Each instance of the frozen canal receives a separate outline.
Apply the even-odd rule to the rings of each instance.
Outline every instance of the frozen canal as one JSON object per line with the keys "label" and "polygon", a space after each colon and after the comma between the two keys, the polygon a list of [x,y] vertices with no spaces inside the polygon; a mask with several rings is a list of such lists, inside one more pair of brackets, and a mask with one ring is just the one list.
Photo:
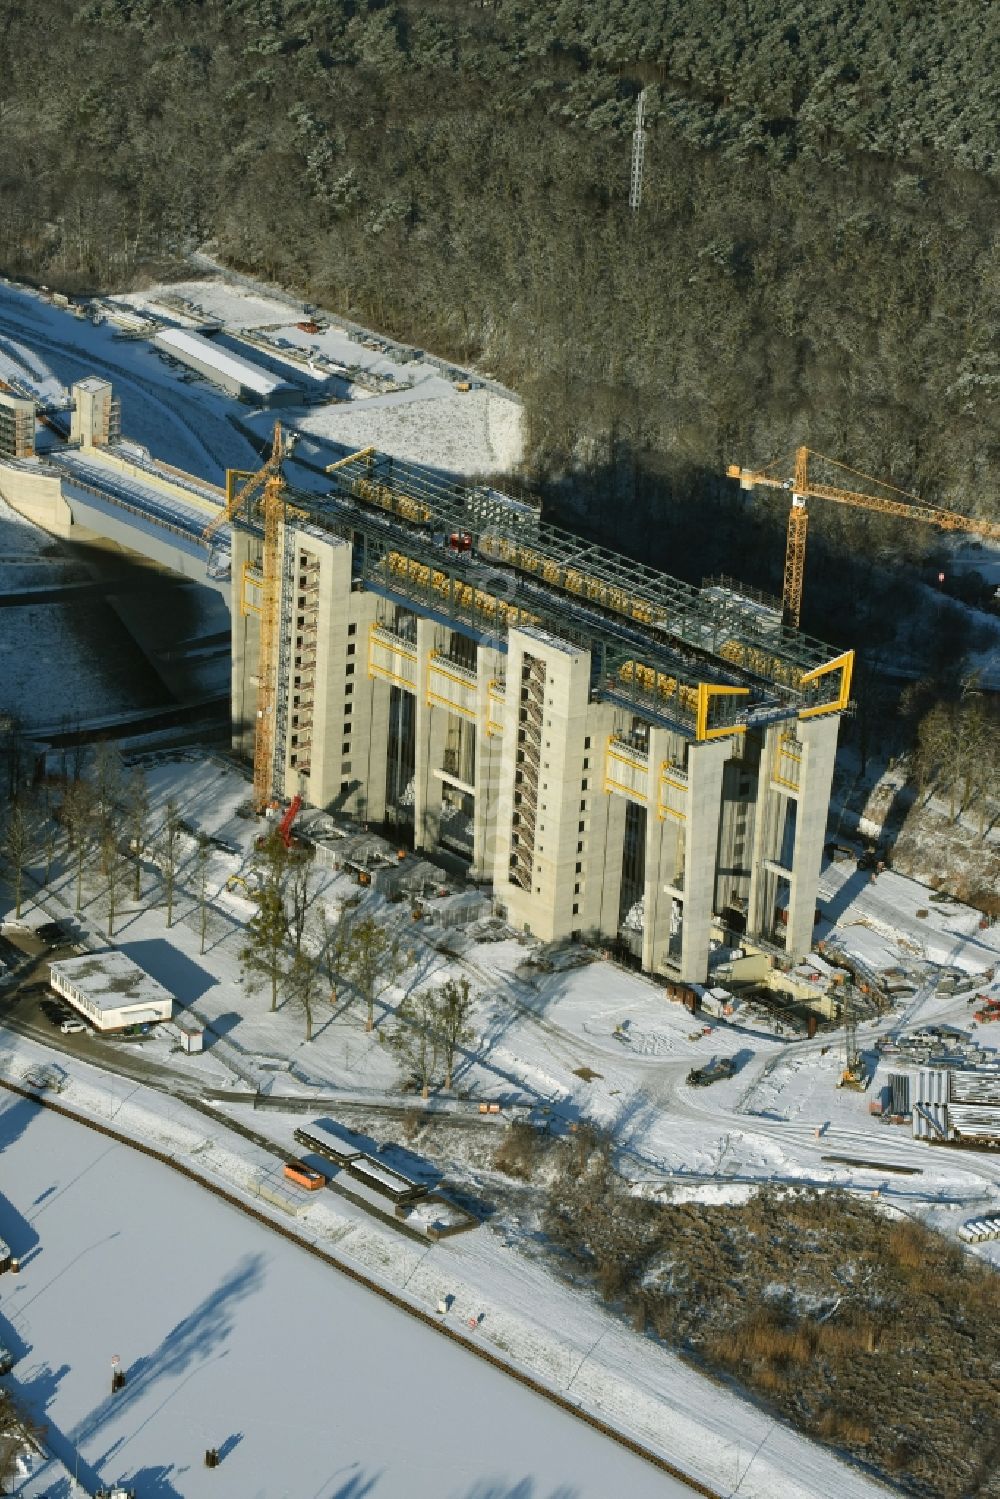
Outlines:
{"label": "frozen canal", "polygon": [[[23,1259],[20,1274],[0,1277],[0,1339],[22,1356],[9,1380],[48,1429],[49,1444],[87,1491],[124,1477],[140,1499],[423,1499],[667,1499],[690,1491],[172,1171],[28,1101],[0,1094],[0,1234]],[[24,1494],[69,1499],[67,1484],[37,1473]],[[117,1353],[128,1376],[125,1390],[110,1396],[110,1359]],[[204,1469],[203,1452],[213,1445],[223,1455],[219,1469]]]}

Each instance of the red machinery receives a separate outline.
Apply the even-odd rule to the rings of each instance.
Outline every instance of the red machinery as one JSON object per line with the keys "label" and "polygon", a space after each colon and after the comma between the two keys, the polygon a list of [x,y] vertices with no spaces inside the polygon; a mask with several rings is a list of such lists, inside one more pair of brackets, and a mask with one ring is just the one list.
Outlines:
{"label": "red machinery", "polygon": [[285,812],[278,829],[279,835],[286,848],[291,847],[292,839],[291,828],[302,804],[302,796],[296,795]]}

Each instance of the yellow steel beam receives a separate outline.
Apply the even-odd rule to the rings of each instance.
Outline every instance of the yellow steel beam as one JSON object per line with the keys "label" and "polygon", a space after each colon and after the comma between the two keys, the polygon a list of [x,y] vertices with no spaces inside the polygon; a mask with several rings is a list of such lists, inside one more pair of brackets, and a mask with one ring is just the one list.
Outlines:
{"label": "yellow steel beam", "polygon": [[842,712],[849,704],[855,652],[847,651],[833,660],[803,674],[800,685],[805,686],[835,673],[839,674],[839,680],[837,696],[829,701],[801,710],[798,715],[799,719],[806,719],[829,713]]}
{"label": "yellow steel beam", "polygon": [[745,732],[745,725],[731,725],[712,729],[708,729],[708,718],[710,703],[713,698],[723,696],[749,695],[749,688],[713,684],[700,682],[697,691],[696,728],[696,741],[704,741],[728,736],[732,734]]}
{"label": "yellow steel beam", "polygon": [[370,459],[375,455],[377,450],[373,447],[369,446],[332,463],[324,467],[324,472],[329,474],[360,459]]}

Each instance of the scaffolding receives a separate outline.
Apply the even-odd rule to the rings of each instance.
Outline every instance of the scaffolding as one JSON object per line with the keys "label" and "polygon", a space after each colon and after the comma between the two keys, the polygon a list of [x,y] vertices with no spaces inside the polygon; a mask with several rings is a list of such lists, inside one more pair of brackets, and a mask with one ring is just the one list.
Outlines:
{"label": "scaffolding", "polygon": [[521,679],[521,697],[515,759],[514,794],[514,810],[511,839],[510,876],[512,882],[527,891],[531,891],[536,837],[537,808],[546,669],[543,660],[529,654],[524,654]]}
{"label": "scaffolding", "polygon": [[493,504],[484,516],[481,487],[466,491],[440,483],[415,467],[370,453],[355,460],[344,460],[332,475],[333,496],[375,505],[443,540],[459,529],[470,532],[474,553],[536,579],[546,587],[629,620],[708,655],[719,655],[726,645],[738,660],[745,655],[748,669],[794,688],[802,674],[830,660],[829,647],[795,629],[784,627],[776,611],[761,607],[760,597],[719,581],[700,589],[539,520],[536,508],[510,498],[506,512],[498,491],[489,491]]}
{"label": "scaffolding", "polygon": [[[321,496],[287,488],[279,501],[286,519],[339,536],[351,544],[355,583],[503,652],[511,628],[540,627],[590,653],[594,696],[623,703],[653,720],[699,738],[736,731],[750,721],[844,711],[849,697],[853,653],[833,657],[829,646],[783,624],[778,609],[728,579],[713,580],[697,588],[540,521],[538,507],[488,488],[448,485],[417,468],[368,450],[340,461],[330,469],[331,493]],[[244,512],[238,523],[260,534],[260,516]],[[276,592],[270,603],[274,626],[282,606]]]}
{"label": "scaffolding", "polygon": [[0,392],[0,457],[11,459],[29,458],[34,456],[36,406],[34,401]]}
{"label": "scaffolding", "polygon": [[[306,776],[311,770],[314,713],[320,566],[316,555],[301,546],[296,551],[287,547],[286,586],[290,600],[294,596],[294,630],[282,629],[281,639],[291,639],[291,664],[292,672],[290,713],[287,704],[287,694],[278,691],[278,711],[289,718],[289,761],[291,768]],[[287,679],[287,664],[283,664],[279,653],[278,679]],[[283,743],[282,724],[277,718],[277,744]]]}

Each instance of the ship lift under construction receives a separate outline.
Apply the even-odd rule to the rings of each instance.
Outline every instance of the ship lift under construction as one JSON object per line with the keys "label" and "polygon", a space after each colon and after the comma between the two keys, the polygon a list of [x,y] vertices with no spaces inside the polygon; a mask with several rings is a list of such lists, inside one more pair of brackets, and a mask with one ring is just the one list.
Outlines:
{"label": "ship lift under construction", "polygon": [[533,625],[590,650],[594,693],[700,740],[741,733],[753,722],[842,712],[849,704],[853,658],[784,625],[775,603],[728,579],[709,580],[699,589],[542,522],[538,506],[484,486],[453,486],[367,447],[328,466],[330,493],[320,495],[288,486],[282,467],[291,445],[277,422],[270,455],[259,471],[228,471],[225,507],[205,530],[208,538],[226,521],[261,538],[259,559],[234,580],[234,608],[261,617],[254,764],[254,804],[260,812],[271,798],[282,714],[281,636],[284,534],[287,521],[339,535],[350,542],[357,584],[413,607],[414,603],[460,632],[504,650],[508,629]]}

